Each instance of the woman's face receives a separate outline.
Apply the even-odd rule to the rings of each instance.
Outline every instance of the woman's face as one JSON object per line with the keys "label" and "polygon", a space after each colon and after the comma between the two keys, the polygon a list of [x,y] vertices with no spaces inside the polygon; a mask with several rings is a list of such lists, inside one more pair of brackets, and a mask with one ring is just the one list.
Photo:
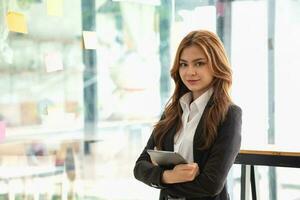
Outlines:
{"label": "woman's face", "polygon": [[213,75],[211,70],[210,70],[208,65],[208,61],[202,49],[194,45],[191,46],[183,49],[183,50],[180,57],[179,63],[179,74],[182,81],[188,89],[192,92],[194,100],[204,93],[209,87],[213,79]]}

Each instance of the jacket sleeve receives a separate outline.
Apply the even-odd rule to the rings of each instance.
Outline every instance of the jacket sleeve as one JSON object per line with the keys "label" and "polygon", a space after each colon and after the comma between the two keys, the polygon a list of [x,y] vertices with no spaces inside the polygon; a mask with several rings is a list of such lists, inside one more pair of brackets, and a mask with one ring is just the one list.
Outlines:
{"label": "jacket sleeve", "polygon": [[146,150],[149,149],[154,149],[155,145],[154,138],[154,134],[152,133],[148,141],[146,146],[141,154],[137,160],[135,164],[134,171],[134,175],[136,179],[143,182],[148,185],[152,187],[161,189],[165,188],[161,180],[162,174],[164,170],[164,169],[160,167],[153,164],[152,163],[149,155]]}
{"label": "jacket sleeve", "polygon": [[200,173],[194,181],[188,182],[168,185],[168,194],[176,196],[182,196],[191,198],[212,197],[220,193],[224,186],[229,171],[233,164],[238,153],[240,149],[241,141],[242,110],[238,106],[232,105],[229,109],[225,120],[220,127],[215,142],[211,148],[207,161],[203,169],[200,169]]}

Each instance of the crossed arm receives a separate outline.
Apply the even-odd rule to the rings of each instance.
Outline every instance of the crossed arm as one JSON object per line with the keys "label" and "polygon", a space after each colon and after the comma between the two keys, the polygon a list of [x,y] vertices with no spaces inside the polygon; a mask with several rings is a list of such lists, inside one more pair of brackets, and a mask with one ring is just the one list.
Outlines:
{"label": "crossed arm", "polygon": [[153,133],[151,136],[144,150],[137,161],[134,170],[134,174],[137,179],[153,187],[164,189],[171,195],[195,198],[214,196],[220,193],[222,190],[226,181],[227,175],[239,151],[241,142],[241,115],[242,113],[240,108],[236,106],[231,106],[225,120],[220,127],[215,142],[211,148],[207,161],[203,169],[199,169],[196,163],[193,164],[179,165],[171,170],[166,170],[159,166],[154,165],[146,151],[146,149],[152,149],[155,147]]}

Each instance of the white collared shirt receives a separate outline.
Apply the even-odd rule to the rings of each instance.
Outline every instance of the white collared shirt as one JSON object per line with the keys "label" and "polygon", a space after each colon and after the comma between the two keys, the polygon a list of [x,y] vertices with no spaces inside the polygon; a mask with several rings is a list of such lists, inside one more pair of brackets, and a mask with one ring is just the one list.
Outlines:
{"label": "white collared shirt", "polygon": [[208,90],[192,102],[192,93],[190,92],[184,95],[180,98],[180,104],[183,111],[182,118],[182,127],[176,134],[174,138],[174,151],[179,153],[180,154],[190,163],[194,162],[193,147],[193,141],[196,129],[200,120],[206,105],[208,102],[213,92],[213,88],[211,88]]}

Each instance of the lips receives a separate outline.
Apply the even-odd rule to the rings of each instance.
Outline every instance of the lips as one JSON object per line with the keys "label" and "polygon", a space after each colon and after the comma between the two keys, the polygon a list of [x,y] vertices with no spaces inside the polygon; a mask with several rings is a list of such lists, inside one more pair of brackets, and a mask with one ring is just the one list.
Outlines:
{"label": "lips", "polygon": [[197,83],[199,80],[187,80],[188,83],[192,85]]}

